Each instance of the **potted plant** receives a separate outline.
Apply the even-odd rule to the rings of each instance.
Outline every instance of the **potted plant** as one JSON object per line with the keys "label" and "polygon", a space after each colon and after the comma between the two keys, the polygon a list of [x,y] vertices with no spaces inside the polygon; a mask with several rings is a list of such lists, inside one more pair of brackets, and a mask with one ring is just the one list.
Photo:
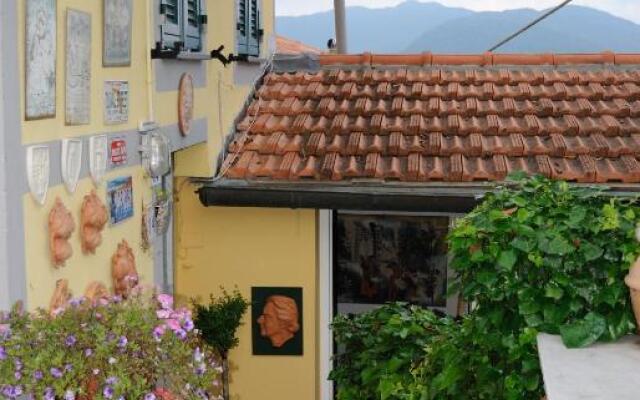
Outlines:
{"label": "potted plant", "polygon": [[240,293],[237,289],[231,294],[222,288],[222,295],[216,298],[211,294],[209,304],[205,305],[193,301],[195,313],[194,322],[204,341],[216,351],[222,359],[223,369],[222,375],[223,379],[223,395],[225,400],[229,400],[229,368],[228,361],[229,351],[238,345],[239,341],[236,335],[238,329],[241,324],[242,317],[248,309],[249,303]]}

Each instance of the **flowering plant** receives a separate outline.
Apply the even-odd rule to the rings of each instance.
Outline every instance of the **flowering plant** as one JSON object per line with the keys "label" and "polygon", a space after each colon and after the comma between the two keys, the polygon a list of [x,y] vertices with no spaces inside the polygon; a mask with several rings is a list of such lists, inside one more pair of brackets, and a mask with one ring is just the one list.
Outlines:
{"label": "flowering plant", "polygon": [[124,300],[118,297],[93,303],[83,298],[71,300],[67,309],[57,310],[54,317],[41,309],[29,315],[16,307],[8,314],[0,315],[0,399],[33,398],[74,400],[103,399],[139,399],[152,400],[166,398],[166,393],[172,393],[175,398],[194,399],[218,399],[217,395],[221,370],[212,352],[206,351],[198,333],[194,328],[190,311],[184,308],[174,309],[172,297],[167,295],[147,296],[139,294]]}

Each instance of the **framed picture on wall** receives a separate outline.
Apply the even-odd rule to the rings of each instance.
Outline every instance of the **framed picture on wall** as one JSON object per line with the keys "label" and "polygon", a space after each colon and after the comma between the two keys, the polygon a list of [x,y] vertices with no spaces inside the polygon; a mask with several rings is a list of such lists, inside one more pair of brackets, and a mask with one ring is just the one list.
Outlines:
{"label": "framed picture on wall", "polygon": [[103,37],[103,66],[107,67],[130,66],[131,62],[131,42],[132,30],[133,8],[133,0],[104,0]]}
{"label": "framed picture on wall", "polygon": [[56,65],[57,9],[57,0],[27,0],[26,4],[25,47],[25,73],[26,77],[25,94],[25,119],[30,120],[55,117],[56,111]]}
{"label": "framed picture on wall", "polygon": [[114,225],[130,218],[134,215],[133,196],[133,185],[131,176],[121,177],[112,180],[107,183],[107,198],[110,214],[110,223]]}
{"label": "framed picture on wall", "polygon": [[290,287],[252,287],[252,342],[254,355],[279,355],[284,356],[303,355],[303,293],[302,288]]}

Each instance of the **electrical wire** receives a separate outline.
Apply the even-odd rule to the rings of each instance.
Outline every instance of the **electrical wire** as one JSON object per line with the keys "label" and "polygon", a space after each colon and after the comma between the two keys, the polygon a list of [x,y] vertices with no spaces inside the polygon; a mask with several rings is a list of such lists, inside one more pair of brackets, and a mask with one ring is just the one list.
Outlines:
{"label": "electrical wire", "polygon": [[569,4],[573,0],[564,0],[561,4],[550,10],[545,13],[539,17],[523,28],[508,37],[489,49],[488,52],[492,52],[501,47],[515,38],[525,32],[545,19]]}

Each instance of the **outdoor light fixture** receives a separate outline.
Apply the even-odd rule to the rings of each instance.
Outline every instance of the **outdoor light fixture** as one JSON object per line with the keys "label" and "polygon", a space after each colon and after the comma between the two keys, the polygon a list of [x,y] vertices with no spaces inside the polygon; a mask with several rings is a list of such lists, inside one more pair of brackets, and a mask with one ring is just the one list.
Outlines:
{"label": "outdoor light fixture", "polygon": [[154,125],[149,131],[141,131],[142,134],[140,150],[143,165],[148,174],[152,177],[159,177],[165,175],[170,172],[171,165],[170,158],[170,143],[167,137]]}

